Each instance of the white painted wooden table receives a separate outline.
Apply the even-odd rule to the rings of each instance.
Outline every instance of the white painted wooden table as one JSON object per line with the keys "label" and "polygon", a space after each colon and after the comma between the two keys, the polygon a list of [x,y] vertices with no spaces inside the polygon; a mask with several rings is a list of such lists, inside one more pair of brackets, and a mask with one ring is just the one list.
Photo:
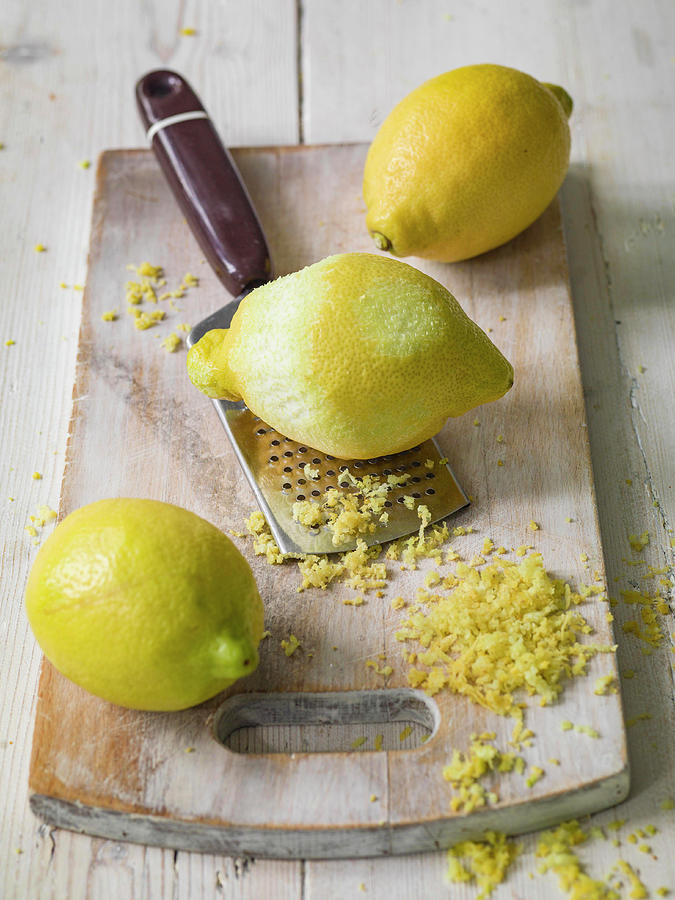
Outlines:
{"label": "white painted wooden table", "polygon": [[[40,826],[27,807],[27,776],[40,655],[21,609],[24,584],[36,549],[23,528],[39,504],[57,505],[63,465],[82,294],[71,288],[84,279],[94,169],[77,165],[106,148],[144,145],[132,98],[135,79],[151,67],[168,66],[181,70],[200,92],[226,142],[233,145],[368,141],[395,102],[426,78],[459,65],[487,61],[511,65],[566,87],[574,98],[572,168],[561,192],[601,527],[610,584],[626,585],[627,533],[650,532],[646,560],[656,567],[673,564],[675,400],[675,117],[673,113],[675,6],[670,0],[647,0],[639,5],[604,0],[483,3],[476,0],[231,0],[64,1],[6,0],[0,11],[0,213],[2,223],[0,329],[0,898],[15,898],[334,898],[359,897],[392,898],[474,897],[476,888],[444,884],[445,854],[342,862],[245,861],[106,842]],[[625,817],[624,832],[653,823],[660,832],[649,841],[657,860],[624,841],[620,851],[599,839],[580,851],[592,875],[604,877],[620,853],[639,870],[652,891],[663,884],[675,891],[675,814],[660,809],[660,801],[675,794],[672,647],[647,656],[619,628],[630,613],[617,606],[619,666],[637,673],[622,684],[627,719],[649,712],[629,730],[633,793],[621,808],[594,817],[593,825]],[[534,836],[495,897],[556,897],[553,876],[534,876]],[[196,36],[179,35],[184,27],[196,29]]]}

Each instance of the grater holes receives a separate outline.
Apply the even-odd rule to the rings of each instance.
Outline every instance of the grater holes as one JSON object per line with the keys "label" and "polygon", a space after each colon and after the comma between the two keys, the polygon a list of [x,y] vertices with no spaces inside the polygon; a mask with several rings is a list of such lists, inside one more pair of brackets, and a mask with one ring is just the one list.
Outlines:
{"label": "grater holes", "polygon": [[306,499],[304,494],[301,494],[301,493],[296,496],[296,500],[299,501],[303,501]]}
{"label": "grater holes", "polygon": [[297,451],[299,453],[306,453],[307,451],[307,447],[303,446],[300,446]]}
{"label": "grater holes", "polygon": [[290,466],[285,466],[283,469],[284,473],[286,473],[288,474],[292,472],[292,467]]}
{"label": "grater holes", "polygon": [[421,462],[419,460],[415,460],[411,463],[412,467],[417,468],[421,466]]}
{"label": "grater holes", "polygon": [[265,435],[267,432],[268,431],[264,428],[258,428],[256,431],[256,435],[261,436]]}
{"label": "grater holes", "polygon": [[419,499],[421,498],[421,494],[418,492],[413,492],[411,496],[415,499]]}
{"label": "grater holes", "polygon": [[282,484],[282,488],[285,490],[290,490],[292,486],[289,482],[285,482]]}
{"label": "grater holes", "polygon": [[270,446],[276,447],[280,445],[281,441],[278,439],[274,439],[270,442]]}
{"label": "grater holes", "polygon": [[289,450],[285,451],[284,450],[283,456],[289,458],[293,456],[293,452]]}
{"label": "grater holes", "polygon": [[421,478],[417,476],[415,476],[411,478],[411,483],[415,484],[420,482],[421,480]]}
{"label": "grater holes", "polygon": [[425,474],[426,479],[434,479],[435,476],[433,472],[429,472]]}
{"label": "grater holes", "polygon": [[435,494],[435,490],[432,488],[428,488],[425,490],[425,494],[429,495],[433,495]]}
{"label": "grater holes", "polygon": [[319,497],[321,494],[322,493],[318,490],[314,489],[311,493],[313,497]]}
{"label": "grater holes", "polygon": [[275,463],[279,461],[279,457],[275,455],[273,455],[269,457],[269,462],[271,463]]}
{"label": "grater holes", "polygon": [[385,507],[390,508],[391,508],[393,504],[392,503],[390,500],[385,500],[384,505]]}
{"label": "grater holes", "polygon": [[300,485],[305,485],[306,483],[306,479],[302,478],[300,478],[297,480],[297,484]]}

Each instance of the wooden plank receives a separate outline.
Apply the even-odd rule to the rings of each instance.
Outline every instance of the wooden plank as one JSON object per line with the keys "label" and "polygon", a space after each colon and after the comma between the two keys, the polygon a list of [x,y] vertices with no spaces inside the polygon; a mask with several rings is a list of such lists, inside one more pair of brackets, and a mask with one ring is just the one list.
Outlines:
{"label": "wooden plank", "polygon": [[[0,274],[7,302],[0,304],[0,619],[4,652],[0,652],[0,795],[4,800],[0,825],[0,894],[3,898],[148,897],[181,885],[186,868],[177,876],[171,851],[116,845],[46,828],[29,811],[27,783],[40,656],[22,609],[23,589],[36,549],[23,529],[40,504],[58,505],[72,395],[82,295],[71,286],[84,283],[96,157],[105,147],[138,147],[144,141],[132,94],[135,80],[149,69],[168,65],[185,73],[201,94],[225,139],[241,143],[295,142],[298,138],[295,0],[276,0],[273,12],[266,0],[223,0],[217,4],[187,4],[182,0],[133,0],[76,2],[65,9],[39,0],[29,5],[11,1],[2,4],[0,41],[0,181],[2,185],[3,251],[0,255]],[[262,861],[241,880],[229,879],[226,888],[272,897],[281,882],[278,865]],[[218,857],[200,885],[197,871],[188,880],[195,897],[212,890],[216,870],[228,867]],[[300,896],[299,866],[292,862],[284,868],[284,890]],[[196,37],[180,37],[182,26],[196,27]],[[39,241],[48,248],[42,255],[33,250]],[[92,159],[92,167],[85,171],[77,163]],[[37,469],[44,477],[38,481],[30,477]]]}
{"label": "wooden plank", "polygon": [[[31,774],[32,807],[50,822],[102,835],[168,846],[274,856],[361,856],[429,849],[493,827],[516,832],[619,802],[628,786],[619,697],[594,697],[591,678],[573,682],[556,708],[531,708],[527,721],[537,734],[536,748],[525,753],[529,763],[542,763],[559,750],[561,717],[591,725],[603,734],[597,747],[576,737],[571,758],[524,795],[518,778],[501,784],[499,804],[468,817],[449,812],[449,791],[440,774],[454,747],[467,748],[472,731],[496,730],[500,747],[509,741],[511,724],[447,692],[427,702],[440,712],[431,740],[411,751],[278,755],[229,753],[213,741],[210,722],[223,696],[195,709],[161,716],[122,710],[87,695],[46,665],[42,675]],[[105,153],[101,161],[70,435],[60,515],[103,496],[149,496],[187,506],[225,529],[239,529],[253,502],[231,447],[226,443],[210,404],[201,401],[185,376],[183,356],[163,353],[156,340],[189,315],[193,323],[223,303],[223,291],[204,265],[149,151]],[[480,428],[473,426],[474,412],[447,424],[438,440],[475,502],[455,519],[475,529],[460,548],[466,558],[478,553],[486,536],[512,547],[532,541],[552,569],[578,583],[602,576],[602,554],[598,537],[559,211],[555,203],[534,227],[506,247],[458,267],[424,263],[424,269],[451,286],[471,316],[488,329],[514,365],[517,383],[505,400],[479,410]],[[228,697],[259,691],[357,691],[380,686],[365,660],[385,651],[394,670],[387,688],[405,688],[407,671],[393,637],[399,617],[389,606],[393,595],[412,597],[423,582],[422,571],[400,571],[392,564],[390,588],[358,610],[343,604],[354,592],[341,583],[319,597],[299,593],[296,565],[270,567],[246,548],[266,606],[271,638],[263,644],[259,671],[227,692]],[[305,148],[242,149],[234,153],[258,210],[280,275],[342,248],[363,249],[362,211],[356,190],[366,150],[364,144]],[[138,333],[124,312],[118,322],[103,322],[101,312],[119,305],[127,264],[140,252],[143,258],[166,264],[169,286],[190,269],[203,281],[155,331]],[[584,610],[602,643],[612,643],[603,607],[596,603]],[[289,660],[280,649],[280,639],[296,632],[306,649]],[[617,672],[612,655],[593,660],[591,674]],[[527,526],[533,518],[542,526],[534,535]]]}

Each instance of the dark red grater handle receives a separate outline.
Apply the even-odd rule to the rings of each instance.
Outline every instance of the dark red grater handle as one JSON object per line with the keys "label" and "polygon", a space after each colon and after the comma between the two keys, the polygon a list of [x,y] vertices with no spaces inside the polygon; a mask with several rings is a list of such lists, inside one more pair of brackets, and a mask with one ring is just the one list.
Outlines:
{"label": "dark red grater handle", "polygon": [[136,85],[137,105],[156,157],[190,227],[208,261],[226,288],[235,296],[252,287],[269,280],[271,276],[270,255],[261,226],[232,158],[222,143],[200,100],[185,79],[177,73],[169,70],[155,70],[145,75]]}

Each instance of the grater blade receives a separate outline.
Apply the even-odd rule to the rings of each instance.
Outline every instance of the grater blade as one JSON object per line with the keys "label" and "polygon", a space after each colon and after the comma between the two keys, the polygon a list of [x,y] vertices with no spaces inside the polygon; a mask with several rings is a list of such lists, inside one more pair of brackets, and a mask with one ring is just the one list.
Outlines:
{"label": "grater blade", "polygon": [[[278,546],[282,554],[322,554],[348,551],[356,547],[356,538],[334,545],[332,532],[325,525],[309,528],[293,520],[292,507],[296,501],[317,501],[331,489],[358,494],[358,486],[344,486],[342,479],[347,469],[356,480],[365,475],[373,475],[385,479],[389,475],[411,474],[407,485],[392,488],[385,502],[388,524],[379,524],[374,533],[358,535],[369,545],[382,543],[417,532],[421,523],[416,508],[410,509],[402,502],[406,494],[429,509],[431,524],[469,506],[469,500],[447,463],[440,463],[443,457],[435,439],[428,440],[410,450],[369,460],[349,460],[333,457],[296,442],[265,423],[241,402],[214,400],[213,404]],[[249,291],[244,291],[237,298],[196,325],[188,335],[187,344],[190,348],[210,329],[228,327],[239,304]],[[306,477],[305,467],[311,468],[312,476]]]}

